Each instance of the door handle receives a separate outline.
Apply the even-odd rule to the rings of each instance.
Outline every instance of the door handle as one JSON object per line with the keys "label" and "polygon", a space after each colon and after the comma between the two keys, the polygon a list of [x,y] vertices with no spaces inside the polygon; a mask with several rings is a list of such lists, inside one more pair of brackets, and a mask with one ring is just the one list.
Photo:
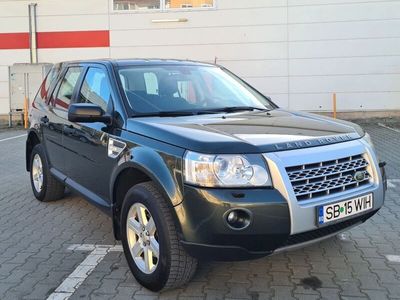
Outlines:
{"label": "door handle", "polygon": [[49,123],[49,118],[46,116],[42,117],[41,116],[40,121],[45,124]]}

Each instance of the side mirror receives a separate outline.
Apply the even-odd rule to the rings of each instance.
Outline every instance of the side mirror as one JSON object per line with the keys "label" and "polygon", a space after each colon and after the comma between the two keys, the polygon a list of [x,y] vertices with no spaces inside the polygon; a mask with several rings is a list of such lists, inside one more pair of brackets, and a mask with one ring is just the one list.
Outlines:
{"label": "side mirror", "polygon": [[89,103],[76,103],[69,106],[68,115],[68,120],[72,122],[92,123],[97,122],[102,122],[107,124],[111,124],[112,118],[109,114],[108,116],[101,107],[97,105]]}

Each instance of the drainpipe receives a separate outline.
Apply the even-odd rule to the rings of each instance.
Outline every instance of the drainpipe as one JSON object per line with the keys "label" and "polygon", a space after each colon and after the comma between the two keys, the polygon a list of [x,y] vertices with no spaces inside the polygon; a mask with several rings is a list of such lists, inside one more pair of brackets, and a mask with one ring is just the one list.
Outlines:
{"label": "drainpipe", "polygon": [[28,5],[29,11],[29,25],[30,45],[30,62],[33,63],[38,63],[37,42],[37,34],[36,11],[37,3],[32,3]]}

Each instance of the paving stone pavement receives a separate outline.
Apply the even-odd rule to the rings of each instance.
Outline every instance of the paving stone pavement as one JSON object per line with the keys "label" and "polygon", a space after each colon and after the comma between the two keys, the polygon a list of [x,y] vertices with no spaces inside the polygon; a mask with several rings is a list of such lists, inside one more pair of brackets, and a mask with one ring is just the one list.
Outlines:
{"label": "paving stone pavement", "polygon": [[[153,293],[141,287],[134,279],[121,252],[109,252],[77,290],[70,299],[296,299],[400,299],[400,263],[387,261],[386,255],[400,255],[400,181],[393,180],[388,191],[385,204],[378,214],[364,224],[334,238],[302,249],[252,261],[227,263],[215,262],[202,262],[192,282],[183,288],[161,294]],[[21,135],[23,131],[1,131],[0,137],[0,235],[0,299],[46,299],[89,254],[84,251],[68,251],[68,247],[73,244],[115,245],[110,219],[76,195],[70,193],[62,200],[50,203],[41,203],[35,200],[31,191],[28,174],[25,170],[25,137],[18,138],[1,142],[3,138]],[[400,179],[400,133],[380,126],[375,123],[361,124],[372,136],[381,159],[388,162],[387,171],[390,180]],[[387,124],[396,128],[400,126]]]}

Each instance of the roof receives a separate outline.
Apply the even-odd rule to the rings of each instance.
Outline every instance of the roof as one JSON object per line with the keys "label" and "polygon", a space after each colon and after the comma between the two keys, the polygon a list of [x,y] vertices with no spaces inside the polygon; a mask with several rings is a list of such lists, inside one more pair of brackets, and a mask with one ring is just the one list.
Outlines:
{"label": "roof", "polygon": [[136,66],[151,65],[177,65],[208,66],[215,66],[214,64],[208,63],[189,60],[171,59],[110,59],[106,58],[104,59],[99,59],[79,60],[64,62],[67,63],[110,63],[116,66],[133,66],[138,65]]}

